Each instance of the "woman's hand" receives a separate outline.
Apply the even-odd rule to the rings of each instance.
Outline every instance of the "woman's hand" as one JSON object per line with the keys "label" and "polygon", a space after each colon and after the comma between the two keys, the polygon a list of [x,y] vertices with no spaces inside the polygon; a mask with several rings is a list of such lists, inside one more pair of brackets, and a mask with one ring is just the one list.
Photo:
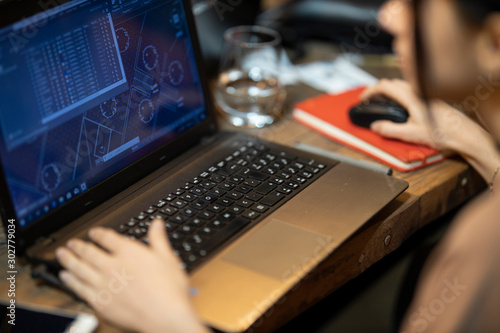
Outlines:
{"label": "woman's hand", "polygon": [[382,95],[391,98],[407,109],[410,117],[406,123],[400,124],[389,121],[375,121],[371,126],[372,130],[386,137],[413,143],[425,145],[440,150],[453,150],[457,147],[456,140],[457,135],[456,130],[465,122],[473,123],[473,121],[456,109],[441,101],[432,101],[429,105],[432,111],[432,116],[429,116],[426,105],[414,92],[409,83],[401,80],[386,80],[384,79],[374,86],[367,88],[360,97],[364,100],[368,100],[373,97]]}
{"label": "woman's hand", "polygon": [[97,228],[90,230],[89,235],[94,244],[75,239],[69,241],[66,248],[59,248],[56,253],[57,257],[64,269],[60,274],[60,279],[80,297],[93,307],[100,316],[119,327],[140,332],[207,332],[206,328],[201,325],[190,302],[189,295],[189,283],[187,275],[180,267],[180,261],[173,252],[167,239],[164,225],[160,220],[152,222],[148,234],[150,247],[122,236],[112,230]]}
{"label": "woman's hand", "polygon": [[418,97],[407,82],[400,80],[381,80],[378,84],[365,90],[361,96],[362,100],[368,100],[373,97],[383,95],[396,101],[408,110],[409,118],[406,123],[400,124],[389,121],[379,121],[372,123],[371,129],[376,132],[386,137],[424,145],[440,150],[450,150],[462,156],[479,172],[486,182],[490,182],[493,175],[500,164],[500,154],[491,135],[478,124],[461,112],[442,101],[436,100],[431,101],[428,106]]}

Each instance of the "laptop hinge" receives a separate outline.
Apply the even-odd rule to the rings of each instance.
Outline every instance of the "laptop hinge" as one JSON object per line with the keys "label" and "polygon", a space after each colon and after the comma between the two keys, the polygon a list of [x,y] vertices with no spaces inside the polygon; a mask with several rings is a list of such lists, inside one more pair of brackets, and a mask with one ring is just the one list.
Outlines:
{"label": "laptop hinge", "polygon": [[208,135],[210,136],[205,136],[201,138],[200,143],[202,145],[206,146],[212,144],[215,140],[216,142],[217,136],[215,135]]}
{"label": "laptop hinge", "polygon": [[36,241],[36,245],[47,246],[55,242],[56,240],[55,238],[48,236],[50,237],[41,237]]}

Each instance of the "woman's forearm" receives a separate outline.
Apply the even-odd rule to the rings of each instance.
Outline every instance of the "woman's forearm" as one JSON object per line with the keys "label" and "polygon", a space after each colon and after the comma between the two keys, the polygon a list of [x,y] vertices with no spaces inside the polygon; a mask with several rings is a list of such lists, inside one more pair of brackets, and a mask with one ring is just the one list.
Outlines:
{"label": "woman's forearm", "polygon": [[490,183],[496,171],[500,166],[500,153],[493,139],[489,133],[477,124],[471,120],[470,123],[466,123],[461,130],[456,132],[461,137],[457,137],[449,147],[460,155],[478,172],[487,183]]}

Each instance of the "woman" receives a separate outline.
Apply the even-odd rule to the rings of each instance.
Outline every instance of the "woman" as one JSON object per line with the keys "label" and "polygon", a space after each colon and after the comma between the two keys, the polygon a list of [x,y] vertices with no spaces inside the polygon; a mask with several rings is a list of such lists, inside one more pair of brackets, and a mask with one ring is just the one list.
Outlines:
{"label": "woman", "polygon": [[[386,135],[426,144],[442,149],[452,149],[463,155],[490,183],[493,192],[500,187],[500,176],[496,177],[500,163],[500,158],[496,146],[500,139],[500,4],[497,0],[421,0],[413,4],[407,0],[388,2],[381,12],[381,22],[395,37],[395,47],[402,60],[403,71],[409,84],[396,81],[384,81],[365,92],[365,98],[378,94],[389,95],[407,106],[411,115],[408,123],[399,126],[384,122],[375,123],[372,129]],[[112,231],[98,228],[90,231],[90,239],[110,252],[106,253],[94,245],[78,240],[69,241],[67,248],[58,249],[57,255],[65,270],[60,273],[60,279],[97,310],[103,317],[120,326],[141,332],[206,332],[190,303],[188,281],[169,245],[161,222],[154,221],[148,235],[151,246],[147,247],[122,237]],[[423,271],[412,303],[402,324],[402,332],[500,332],[500,224],[497,208],[500,204],[500,195],[485,195],[474,202],[460,215],[449,232],[430,257]],[[417,98],[414,90],[429,98],[440,98],[463,104],[477,112],[492,135],[443,102],[431,100],[426,104]],[[99,292],[110,288],[119,273],[126,287],[104,300]],[[414,17],[418,21],[416,33],[414,27]],[[427,108],[433,112],[428,117]],[[417,62],[421,67],[417,73]]]}

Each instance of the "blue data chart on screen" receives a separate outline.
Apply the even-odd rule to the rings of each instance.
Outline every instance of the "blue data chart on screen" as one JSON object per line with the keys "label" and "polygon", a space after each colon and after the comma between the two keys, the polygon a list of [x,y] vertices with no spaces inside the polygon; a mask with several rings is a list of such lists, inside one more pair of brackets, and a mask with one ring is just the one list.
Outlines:
{"label": "blue data chart on screen", "polygon": [[35,36],[20,45],[12,42],[11,36],[22,29],[22,22],[0,30],[0,115],[2,134],[2,161],[16,209],[22,224],[26,225],[52,210],[62,205],[133,162],[128,156],[133,153],[137,159],[150,152],[152,148],[165,143],[206,118],[205,102],[191,39],[181,1],[146,1],[93,0],[68,3],[48,11],[44,23]]}

